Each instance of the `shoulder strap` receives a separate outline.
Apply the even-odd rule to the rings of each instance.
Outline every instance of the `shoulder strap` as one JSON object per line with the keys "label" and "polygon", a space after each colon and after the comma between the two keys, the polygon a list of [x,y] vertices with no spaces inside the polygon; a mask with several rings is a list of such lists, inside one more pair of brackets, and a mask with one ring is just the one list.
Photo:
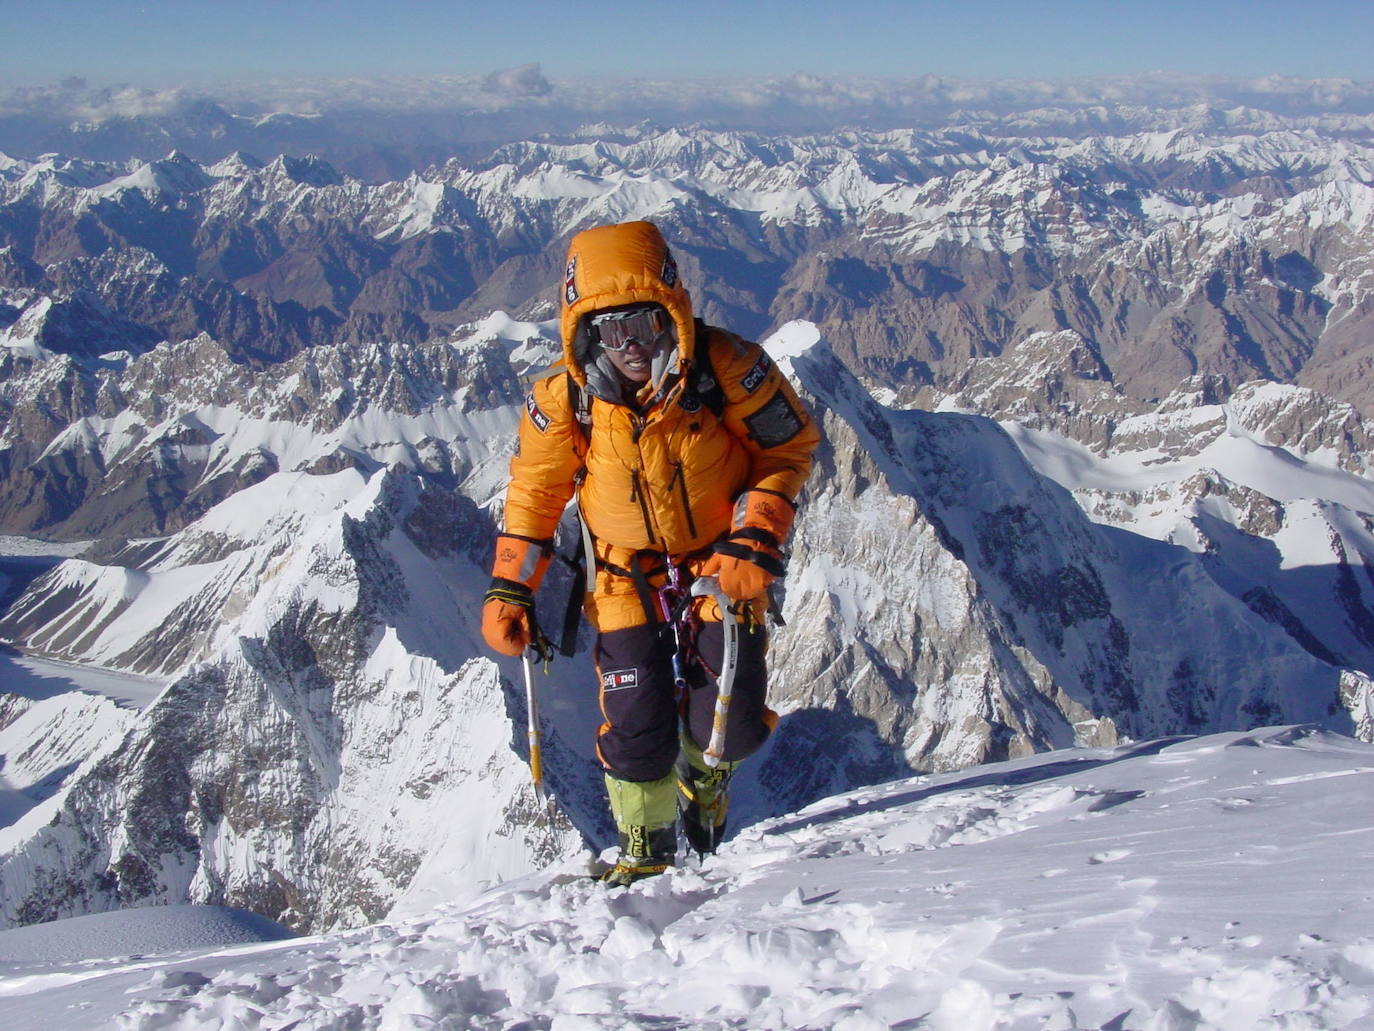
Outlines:
{"label": "shoulder strap", "polygon": [[575,421],[584,438],[590,440],[591,412],[591,398],[576,380],[569,370],[565,375],[567,385],[570,409],[574,416]]}
{"label": "shoulder strap", "polygon": [[712,330],[699,317],[695,322],[696,347],[689,375],[689,386],[700,398],[703,404],[719,417],[724,409],[726,400],[724,391],[715,375],[710,355],[712,335]]}
{"label": "shoulder strap", "polygon": [[[576,517],[580,531],[576,554],[567,560],[573,571],[573,581],[566,606],[559,650],[563,654],[570,657],[575,654],[578,629],[589,593],[595,581],[596,560],[593,539],[581,509],[580,492],[584,468],[577,476],[574,498]],[[589,444],[591,436],[591,397],[568,371],[565,376],[570,410],[573,414],[575,423],[582,436],[584,448]]]}

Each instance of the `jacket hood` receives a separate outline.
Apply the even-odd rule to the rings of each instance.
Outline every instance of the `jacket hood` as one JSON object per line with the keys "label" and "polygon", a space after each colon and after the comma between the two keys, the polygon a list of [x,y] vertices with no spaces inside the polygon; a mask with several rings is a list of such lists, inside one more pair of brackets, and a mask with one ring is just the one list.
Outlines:
{"label": "jacket hood", "polygon": [[694,351],[694,322],[689,293],[682,285],[674,259],[657,226],[644,220],[588,229],[575,235],[569,244],[562,295],[561,330],[565,360],[575,379],[585,385],[590,338],[586,330],[586,316],[601,310],[629,304],[653,302],[664,306],[674,323],[677,340],[676,362],[656,378],[655,386],[690,362]]}

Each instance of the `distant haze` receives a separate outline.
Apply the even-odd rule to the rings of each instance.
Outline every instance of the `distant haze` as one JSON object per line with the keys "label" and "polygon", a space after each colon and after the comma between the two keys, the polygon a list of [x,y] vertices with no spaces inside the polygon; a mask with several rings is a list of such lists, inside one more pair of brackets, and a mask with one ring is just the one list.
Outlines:
{"label": "distant haze", "polygon": [[551,77],[539,63],[526,63],[480,74],[393,78],[342,76],[318,79],[286,76],[249,83],[155,88],[78,76],[0,91],[0,115],[66,116],[99,121],[110,117],[165,116],[195,100],[212,100],[237,113],[321,114],[355,110],[391,110],[466,113],[527,111],[564,112],[571,117],[599,116],[750,121],[762,127],[772,118],[790,122],[804,112],[827,122],[897,117],[922,119],[963,109],[999,114],[1022,108],[1045,106],[1135,105],[1165,107],[1199,104],[1222,107],[1241,105],[1291,114],[1323,112],[1374,113],[1374,73],[1362,80],[1341,78],[1316,79],[1278,75],[1224,78],[1163,72],[1132,75],[1084,77],[965,78],[929,74],[909,77],[825,76],[802,72],[787,75],[720,78]]}
{"label": "distant haze", "polygon": [[[557,79],[532,62],[477,75],[398,79],[282,79],[215,88],[159,88],[105,84],[81,77],[0,91],[0,153],[33,158],[42,148],[80,156],[93,136],[130,123],[156,123],[161,155],[173,146],[194,146],[194,139],[224,138],[214,120],[278,137],[285,152],[320,152],[343,137],[368,146],[409,146],[422,138],[437,150],[458,142],[500,143],[541,134],[598,136],[615,127],[700,125],[715,129],[781,133],[824,132],[850,127],[874,130],[984,124],[1028,112],[1058,112],[1083,136],[1106,130],[1113,121],[1130,120],[1132,130],[1173,128],[1209,109],[1218,120],[1253,122],[1256,111],[1288,118],[1322,118],[1326,128],[1368,137],[1374,112],[1374,79],[1215,78],[1167,73],[1083,79],[970,79],[929,75],[905,79],[831,78],[808,74],[749,79]],[[1185,113],[1141,125],[1138,115],[1145,111]],[[295,116],[273,124],[272,116]]]}

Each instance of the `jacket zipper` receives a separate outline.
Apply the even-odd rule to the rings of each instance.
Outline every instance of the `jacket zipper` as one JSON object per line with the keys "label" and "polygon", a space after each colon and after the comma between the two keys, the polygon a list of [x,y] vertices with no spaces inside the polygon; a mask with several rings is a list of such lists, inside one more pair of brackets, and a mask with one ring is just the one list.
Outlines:
{"label": "jacket zipper", "polygon": [[[631,469],[632,485],[630,501],[638,504],[645,530],[647,540],[652,544],[658,543],[658,537],[654,527],[648,499],[640,468]],[[640,439],[646,424],[644,419],[637,414],[630,413],[631,441],[638,451]]]}
{"label": "jacket zipper", "polygon": [[647,498],[641,478],[640,470],[636,468],[631,471],[632,487],[630,501],[638,503],[646,532],[647,539],[652,543],[658,543],[658,539],[653,526]]}
{"label": "jacket zipper", "polygon": [[674,473],[671,485],[676,484],[679,489],[690,537],[695,540],[698,534],[691,506],[690,497],[685,478],[685,471],[680,459],[674,462]]}

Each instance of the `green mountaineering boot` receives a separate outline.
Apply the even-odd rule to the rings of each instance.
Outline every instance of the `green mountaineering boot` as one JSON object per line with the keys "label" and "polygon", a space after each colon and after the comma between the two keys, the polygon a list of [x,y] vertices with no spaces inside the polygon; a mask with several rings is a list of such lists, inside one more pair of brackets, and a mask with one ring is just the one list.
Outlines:
{"label": "green mountaineering boot", "polygon": [[625,886],[641,879],[663,873],[674,865],[676,859],[675,792],[673,775],[651,782],[625,781],[607,774],[606,779],[611,811],[618,828],[621,852],[615,865],[599,878],[609,886]]}
{"label": "green mountaineering boot", "polygon": [[674,865],[676,850],[676,828],[671,826],[652,829],[642,826],[629,827],[629,833],[622,831],[620,835],[621,852],[614,866],[601,875],[600,880],[609,887],[622,887],[642,879],[663,873]]}
{"label": "green mountaineering boot", "polygon": [[677,807],[685,835],[691,848],[703,856],[713,854],[725,833],[729,800],[728,791],[729,780],[739,763],[722,761],[714,770],[705,764],[703,751],[684,736],[681,751],[675,765],[677,784]]}

